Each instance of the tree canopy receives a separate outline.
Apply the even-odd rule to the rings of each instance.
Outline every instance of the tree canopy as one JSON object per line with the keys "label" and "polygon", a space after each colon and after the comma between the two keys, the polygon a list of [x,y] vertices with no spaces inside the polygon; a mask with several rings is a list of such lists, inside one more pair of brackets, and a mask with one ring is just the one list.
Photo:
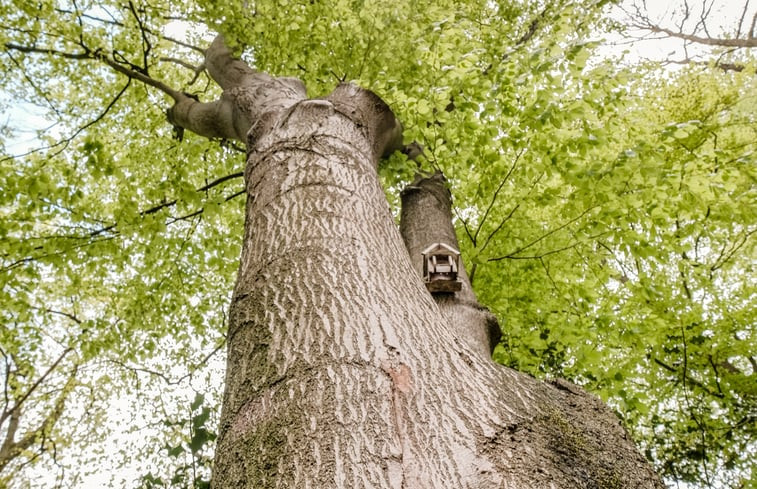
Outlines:
{"label": "tree canopy", "polygon": [[[244,150],[233,142],[184,133],[171,126],[165,111],[184,99],[215,100],[220,92],[206,73],[203,54],[217,31],[257,70],[302,79],[313,98],[329,92],[341,81],[352,81],[382,96],[404,125],[406,142],[417,141],[424,149],[413,161],[399,151],[385,160],[380,170],[390,204],[398,206],[398,191],[418,172],[442,170],[449,180],[461,250],[478,296],[498,317],[504,334],[493,359],[539,377],[565,377],[596,393],[614,408],[666,480],[704,487],[746,487],[755,481],[757,391],[755,247],[757,187],[756,66],[752,47],[755,31],[748,3],[722,39],[745,39],[744,49],[710,43],[708,55],[673,71],[653,62],[624,60],[603,50],[603,35],[616,24],[608,14],[613,2],[594,0],[334,2],[273,0],[217,2],[4,0],[1,4],[0,98],[5,115],[0,153],[0,284],[0,353],[4,395],[0,420],[0,487],[36,487],[29,474],[47,471],[64,487],[87,481],[106,463],[139,471],[140,481],[123,481],[124,486],[201,485],[207,476],[220,389],[218,367],[224,348],[226,315],[242,238]],[[637,16],[638,27],[660,32],[650,17]],[[697,43],[704,36],[681,25],[678,33]]]}

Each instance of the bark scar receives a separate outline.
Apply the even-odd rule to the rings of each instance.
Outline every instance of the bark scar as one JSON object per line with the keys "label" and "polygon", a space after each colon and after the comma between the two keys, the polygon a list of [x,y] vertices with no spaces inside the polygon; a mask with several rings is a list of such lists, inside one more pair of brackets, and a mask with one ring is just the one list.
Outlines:
{"label": "bark scar", "polygon": [[381,368],[389,377],[391,381],[391,407],[400,448],[400,462],[401,470],[399,484],[400,489],[405,489],[406,487],[408,463],[405,444],[405,440],[407,436],[405,424],[401,411],[401,405],[403,401],[403,396],[409,393],[412,387],[412,375],[410,369],[406,364],[383,360],[381,363]]}
{"label": "bark scar", "polygon": [[406,394],[410,392],[412,385],[412,376],[409,367],[406,365],[401,363],[394,368],[388,360],[384,360],[381,365],[383,371],[389,376],[392,381],[392,390],[401,392],[401,393]]}

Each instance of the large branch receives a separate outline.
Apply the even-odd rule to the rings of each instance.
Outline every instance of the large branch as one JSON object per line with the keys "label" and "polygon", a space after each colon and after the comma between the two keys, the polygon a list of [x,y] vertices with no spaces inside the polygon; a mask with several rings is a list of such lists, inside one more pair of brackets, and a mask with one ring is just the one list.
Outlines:
{"label": "large branch", "polygon": [[212,139],[231,139],[243,141],[250,124],[241,114],[235,114],[235,105],[232,96],[225,94],[217,101],[206,103],[200,102],[188,96],[181,97],[167,112],[167,119],[175,126],[189,130],[199,135]]}
{"label": "large branch", "polygon": [[145,70],[117,58],[115,52],[110,55],[99,49],[92,49],[81,43],[79,52],[67,52],[45,47],[29,46],[8,42],[4,45],[7,50],[52,56],[73,60],[88,60],[101,62],[117,72],[161,91],[171,97],[175,103],[167,112],[168,120],[174,125],[208,138],[231,139],[247,143],[247,132],[259,123],[265,124],[266,115],[290,107],[295,102],[306,98],[306,90],[301,81],[291,78],[275,78],[265,73],[254,70],[243,61],[234,57],[220,34],[205,51],[205,65],[210,75],[224,91],[220,99],[204,103],[148,75]]}
{"label": "large branch", "polygon": [[265,73],[259,72],[253,69],[242,60],[234,57],[230,49],[227,45],[222,35],[218,35],[209,46],[205,53],[205,65],[211,77],[222,89],[227,90],[236,87],[253,83],[257,80],[268,81],[272,78]]}
{"label": "large branch", "polygon": [[648,30],[654,33],[662,34],[689,42],[694,43],[711,46],[739,48],[750,48],[757,47],[757,38],[752,37],[746,38],[735,38],[731,39],[727,38],[704,37],[673,30],[653,24],[637,24],[635,27],[642,29]]}
{"label": "large branch", "polygon": [[206,137],[232,139],[248,143],[248,133],[252,129],[262,129],[268,123],[271,115],[288,108],[307,97],[306,89],[300,80],[292,78],[276,78],[252,68],[239,58],[234,57],[222,36],[218,35],[205,52],[205,65],[212,79],[224,90],[221,98],[215,102],[203,103],[186,96],[177,102],[168,112],[169,120],[176,125]]}
{"label": "large branch", "polygon": [[32,394],[58,366],[68,353],[72,351],[71,347],[65,349],[55,361],[45,372],[12,407],[0,415],[0,425],[10,416],[15,412],[20,409],[24,403]]}
{"label": "large branch", "polygon": [[[67,52],[44,47],[26,46],[9,42],[4,44],[6,49],[29,54],[40,54],[81,61],[99,61],[121,74],[157,89],[171,97],[176,104],[168,111],[168,120],[175,125],[209,138],[234,139],[243,141],[251,123],[240,114],[235,114],[233,108],[234,95],[224,93],[220,100],[204,104],[184,93],[148,75],[144,72],[117,60],[98,49],[93,50],[83,45],[81,52]],[[246,66],[242,61],[230,62],[230,52],[220,36],[206,52],[206,63],[212,67],[211,76],[224,88],[231,88],[231,81],[241,83],[247,81],[243,76],[232,76],[242,70],[240,66]],[[245,73],[251,76],[260,76],[248,67]]]}

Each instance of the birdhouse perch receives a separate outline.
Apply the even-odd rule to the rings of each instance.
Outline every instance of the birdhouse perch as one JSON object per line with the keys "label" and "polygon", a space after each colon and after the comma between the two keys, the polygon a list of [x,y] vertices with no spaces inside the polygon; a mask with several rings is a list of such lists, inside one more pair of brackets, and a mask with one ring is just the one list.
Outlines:
{"label": "birdhouse perch", "polygon": [[423,263],[423,276],[427,289],[432,293],[453,293],[461,290],[462,284],[458,279],[459,262],[460,252],[449,246],[443,243],[435,243],[422,251]]}

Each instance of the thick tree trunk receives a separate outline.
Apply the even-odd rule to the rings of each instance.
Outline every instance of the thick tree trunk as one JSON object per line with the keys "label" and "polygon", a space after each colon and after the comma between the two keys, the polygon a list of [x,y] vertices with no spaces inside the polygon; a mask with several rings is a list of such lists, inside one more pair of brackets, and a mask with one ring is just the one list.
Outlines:
{"label": "thick tree trunk", "polygon": [[[566,382],[549,385],[492,363],[488,356],[490,316],[478,306],[468,283],[457,295],[434,301],[412,264],[428,240],[456,245],[449,217],[449,197],[430,204],[427,193],[439,192],[440,179],[419,182],[406,192],[405,236],[409,254],[395,225],[375,173],[380,156],[398,144],[401,131],[388,107],[374,94],[350,85],[341,85],[325,100],[305,100],[301,84],[257,74],[216,46],[215,68],[233,67],[235,76],[215,75],[228,94],[225,127],[240,140],[248,127],[248,160],[245,174],[248,197],[241,264],[231,306],[227,375],[213,478],[213,488],[547,488],[662,487],[615,418],[599,401]],[[172,113],[192,130],[193,115],[210,104],[186,104]],[[426,214],[431,221],[444,223],[423,229]]]}

